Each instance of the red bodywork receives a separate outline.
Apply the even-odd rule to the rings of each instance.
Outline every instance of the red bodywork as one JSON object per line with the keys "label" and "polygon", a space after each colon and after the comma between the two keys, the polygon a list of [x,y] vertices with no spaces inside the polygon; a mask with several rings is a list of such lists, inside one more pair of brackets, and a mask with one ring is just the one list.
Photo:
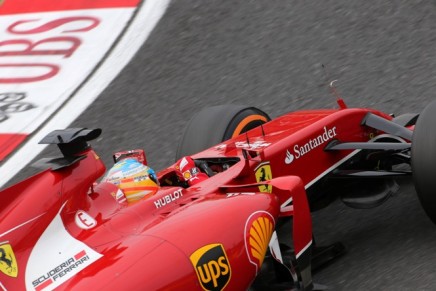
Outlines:
{"label": "red bodywork", "polygon": [[[187,188],[169,185],[166,181],[174,175],[174,166],[158,173],[162,188],[154,197],[130,205],[119,203],[114,198],[117,192],[116,186],[104,182],[93,188],[93,183],[105,173],[105,166],[92,149],[80,153],[84,158],[70,166],[57,170],[47,170],[0,192],[0,252],[0,290],[69,290],[234,290],[244,290],[248,288],[259,271],[271,237],[278,220],[285,216],[293,216],[293,226],[287,234],[293,238],[296,261],[310,253],[312,238],[310,213],[305,190],[355,153],[351,150],[327,152],[323,149],[331,140],[366,142],[378,132],[360,125],[368,111],[389,120],[390,116],[369,109],[341,109],[332,110],[303,111],[286,114],[246,133],[192,156],[195,159],[220,158],[236,158],[236,162],[227,169],[194,186]],[[311,281],[302,283],[307,289],[311,289]]]}

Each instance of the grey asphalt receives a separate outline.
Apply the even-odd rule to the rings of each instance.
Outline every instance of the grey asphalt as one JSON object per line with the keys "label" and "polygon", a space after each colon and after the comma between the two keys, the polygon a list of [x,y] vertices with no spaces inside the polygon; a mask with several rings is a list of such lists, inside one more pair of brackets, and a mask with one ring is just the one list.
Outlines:
{"label": "grey asphalt", "polygon": [[[111,162],[111,153],[119,149],[146,148],[149,164],[158,170],[173,162],[178,141],[189,118],[202,107],[227,103],[255,105],[275,117],[290,110],[335,107],[335,102],[325,85],[326,79],[322,64],[326,64],[328,79],[338,79],[337,86],[349,106],[372,107],[397,114],[420,111],[432,100],[436,99],[436,1],[373,1],[341,0],[329,1],[239,0],[227,1],[174,0],[162,20],[130,64],[87,111],[73,123],[74,127],[103,127],[103,136],[92,143],[107,164]],[[319,245],[341,240],[347,247],[349,252],[333,264],[314,275],[315,282],[326,285],[332,290],[436,290],[436,228],[425,215],[419,204],[412,184],[405,180],[399,193],[380,207],[369,210],[356,210],[348,208],[338,202],[323,210],[314,214],[314,231]],[[44,155],[54,152],[46,149]],[[26,174],[26,169],[18,178]]]}

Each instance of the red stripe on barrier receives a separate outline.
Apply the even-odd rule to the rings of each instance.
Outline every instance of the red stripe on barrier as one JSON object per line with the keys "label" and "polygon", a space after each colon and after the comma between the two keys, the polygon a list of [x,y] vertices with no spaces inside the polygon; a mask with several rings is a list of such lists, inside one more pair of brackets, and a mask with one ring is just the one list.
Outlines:
{"label": "red stripe on barrier", "polygon": [[27,135],[25,134],[0,134],[0,161],[1,161],[7,156],[26,139]]}
{"label": "red stripe on barrier", "polygon": [[78,10],[88,9],[109,8],[132,7],[137,7],[142,0],[75,0],[71,1],[53,0],[5,0],[3,4],[0,7],[0,15],[28,13],[45,12],[55,11]]}

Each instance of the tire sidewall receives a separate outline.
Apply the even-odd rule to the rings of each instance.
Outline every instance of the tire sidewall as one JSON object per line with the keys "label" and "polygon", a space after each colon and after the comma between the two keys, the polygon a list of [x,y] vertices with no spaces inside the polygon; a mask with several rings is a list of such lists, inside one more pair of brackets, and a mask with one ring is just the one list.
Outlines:
{"label": "tire sidewall", "polygon": [[422,112],[419,117],[415,126],[412,139],[411,158],[411,164],[414,184],[419,199],[425,211],[432,221],[436,224],[436,101],[432,101]]}
{"label": "tire sidewall", "polygon": [[241,131],[241,134],[261,124],[271,120],[269,116],[264,112],[254,107],[239,105],[217,105],[219,106],[206,107],[193,116],[186,127],[179,144],[177,148],[176,159],[177,160],[184,156],[195,154],[231,138],[240,124],[248,117],[252,116],[254,119],[246,124]]}

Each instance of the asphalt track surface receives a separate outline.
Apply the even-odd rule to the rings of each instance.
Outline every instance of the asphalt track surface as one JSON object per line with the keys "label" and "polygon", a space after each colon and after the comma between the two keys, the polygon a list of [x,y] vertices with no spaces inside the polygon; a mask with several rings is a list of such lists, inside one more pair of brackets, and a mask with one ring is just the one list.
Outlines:
{"label": "asphalt track surface", "polygon": [[[436,1],[357,1],[346,0],[324,1],[262,1],[238,0],[226,1],[174,0],[150,37],[130,64],[83,115],[73,123],[74,127],[103,128],[103,136],[92,143],[106,163],[111,163],[111,153],[119,149],[146,148],[149,164],[158,170],[173,162],[178,141],[188,120],[202,107],[227,103],[255,105],[275,117],[288,111],[302,109],[335,107],[334,98],[328,93],[322,64],[326,64],[330,79],[338,79],[337,87],[350,107],[372,107],[397,114],[420,111],[432,100],[436,99]],[[314,231],[319,245],[341,240],[347,247],[349,253],[314,275],[315,282],[327,285],[330,290],[436,290],[436,228],[425,215],[419,204],[412,183],[405,180],[399,193],[380,207],[369,210],[350,209],[338,202],[313,215]],[[54,154],[56,150],[45,150],[43,155]],[[15,180],[31,172],[25,169]]]}

